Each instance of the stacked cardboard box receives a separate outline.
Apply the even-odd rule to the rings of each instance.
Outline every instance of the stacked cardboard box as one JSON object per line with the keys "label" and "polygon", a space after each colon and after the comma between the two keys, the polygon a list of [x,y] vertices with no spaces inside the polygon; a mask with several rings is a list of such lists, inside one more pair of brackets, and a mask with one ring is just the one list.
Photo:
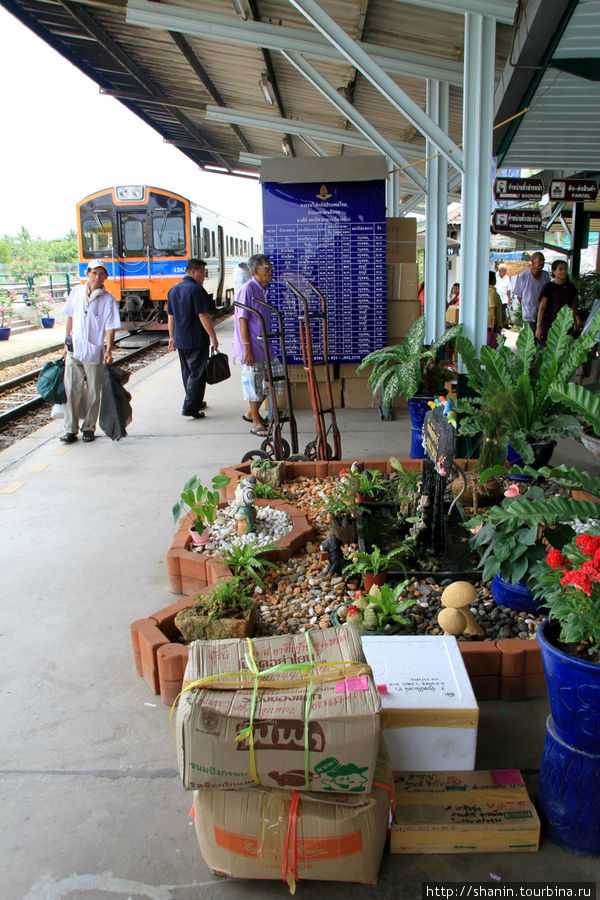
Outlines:
{"label": "stacked cardboard box", "polygon": [[258,638],[250,642],[224,640],[192,643],[184,683],[190,687],[181,697],[177,715],[178,761],[184,788],[195,790],[196,827],[202,853],[211,869],[238,877],[279,879],[291,863],[295,878],[375,882],[385,842],[389,807],[393,792],[391,772],[380,736],[380,697],[363,654],[359,634],[349,626],[299,635]]}
{"label": "stacked cardboard box", "polygon": [[540,822],[518,770],[502,769],[486,771],[464,772],[395,772],[396,802],[395,824],[391,827],[391,853],[453,853],[468,852],[537,851],[539,842]]}

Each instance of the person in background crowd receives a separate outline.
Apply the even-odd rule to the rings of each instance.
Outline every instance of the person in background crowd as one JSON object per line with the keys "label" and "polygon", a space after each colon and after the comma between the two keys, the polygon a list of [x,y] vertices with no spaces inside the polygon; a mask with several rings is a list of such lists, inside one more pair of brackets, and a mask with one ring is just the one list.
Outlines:
{"label": "person in background crowd", "polygon": [[489,270],[488,302],[487,345],[494,348],[497,346],[497,335],[500,333],[502,324],[502,305],[499,294],[496,289],[496,274],[494,270]]}
{"label": "person in background crowd", "polygon": [[417,298],[420,303],[420,314],[422,315],[424,314],[425,292],[425,283],[424,281],[418,284],[418,289]]}
{"label": "person in background crowd", "polygon": [[574,285],[569,281],[567,263],[563,260],[556,259],[551,265],[552,281],[545,284],[541,291],[539,303],[535,336],[542,345],[546,344],[548,332],[560,309],[566,305],[573,309],[578,295]]}
{"label": "person in background crowd", "polygon": [[210,345],[216,351],[219,345],[210,314],[210,298],[203,286],[206,275],[206,261],[192,257],[187,264],[185,277],[168,291],[167,306],[169,337],[168,349],[178,351],[185,395],[182,410],[182,415],[196,419],[204,418],[206,378],[206,363],[208,359]]}
{"label": "person in background crowd", "polygon": [[523,322],[535,333],[537,329],[537,318],[540,294],[545,284],[550,280],[550,275],[543,269],[545,258],[541,252],[532,253],[531,262],[531,267],[521,272],[517,277],[513,290],[513,295],[521,305]]}
{"label": "person in background crowd", "polygon": [[448,302],[447,306],[458,306],[460,301],[460,284],[456,282],[452,285],[451,292]]}
{"label": "person in background crowd", "polygon": [[[268,424],[261,418],[259,409],[266,396],[264,384],[266,378],[265,351],[260,339],[261,331],[259,318],[247,310],[235,307],[235,328],[233,344],[233,357],[242,363],[242,389],[244,400],[248,401],[248,412],[241,417],[252,424],[251,433],[264,438],[269,435]],[[264,309],[254,300],[266,300],[265,291],[273,278],[273,268],[268,256],[257,254],[252,256],[248,262],[248,267],[253,276],[242,285],[237,297],[239,302],[262,313]]]}
{"label": "person in background crowd", "polygon": [[507,273],[507,268],[504,263],[500,263],[497,268],[496,289],[500,296],[503,309],[503,325],[508,325],[509,321],[509,313],[511,301],[511,280]]}
{"label": "person in background crowd", "polygon": [[103,287],[108,274],[105,262],[99,258],[89,262],[87,270],[87,283],[76,285],[70,293],[64,308],[67,317],[65,345],[65,374],[64,378],[66,395],[65,422],[65,432],[59,440],[67,445],[76,441],[81,420],[82,424],[82,438],[84,442],[93,442],[100,404],[102,377],[102,363],[112,363],[115,331],[121,326],[116,298]]}

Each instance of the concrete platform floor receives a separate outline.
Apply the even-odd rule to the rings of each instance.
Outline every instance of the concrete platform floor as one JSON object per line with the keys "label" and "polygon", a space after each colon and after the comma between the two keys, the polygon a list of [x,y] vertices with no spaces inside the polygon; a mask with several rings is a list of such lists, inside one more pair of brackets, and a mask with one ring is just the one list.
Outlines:
{"label": "concrete platform floor", "polygon": [[[178,783],[174,742],[168,727],[168,710],[134,671],[129,635],[129,622],[171,603],[164,558],[173,533],[171,509],[185,480],[194,472],[206,478],[259,444],[240,417],[244,410],[237,368],[229,381],[209,389],[206,420],[193,421],[180,416],[182,393],[177,356],[173,353],[131,377],[134,417],[127,439],[115,444],[102,435],[92,444],[60,445],[61,423],[51,421],[39,431],[0,453],[1,572],[2,743],[1,780],[2,838],[0,885],[1,900],[126,900],[189,900],[289,896],[285,884],[272,882],[238,882],[212,875],[202,860],[188,813],[192,801]],[[385,856],[377,886],[318,883],[298,885],[299,897],[420,899],[423,881],[486,882],[498,888],[504,882],[597,881],[600,861],[572,855],[542,838],[540,853]],[[513,703],[482,701],[477,767],[520,767],[533,794],[542,748],[547,705],[544,699]],[[409,429],[405,413],[392,422],[381,422],[376,410],[342,410],[339,414],[344,458],[406,456],[409,448]],[[588,452],[568,441],[559,447],[553,459],[598,468]],[[298,413],[301,449],[314,435],[310,410]],[[232,321],[217,325],[223,348],[230,350]]]}

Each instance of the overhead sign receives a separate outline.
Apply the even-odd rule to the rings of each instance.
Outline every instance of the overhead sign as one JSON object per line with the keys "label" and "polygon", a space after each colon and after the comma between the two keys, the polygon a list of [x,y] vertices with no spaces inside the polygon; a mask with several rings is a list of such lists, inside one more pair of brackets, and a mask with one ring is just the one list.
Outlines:
{"label": "overhead sign", "polygon": [[541,230],[542,224],[542,217],[540,211],[533,209],[499,209],[494,212],[492,219],[492,226],[495,232],[536,232]]}
{"label": "overhead sign", "polygon": [[494,183],[494,195],[497,200],[530,200],[534,201],[541,200],[543,193],[543,183],[541,179],[533,178],[497,178]]}
{"label": "overhead sign", "polygon": [[554,201],[559,200],[563,200],[576,202],[591,201],[595,201],[598,193],[598,184],[595,180],[590,180],[564,179],[566,180],[552,180],[550,187],[550,200]]}

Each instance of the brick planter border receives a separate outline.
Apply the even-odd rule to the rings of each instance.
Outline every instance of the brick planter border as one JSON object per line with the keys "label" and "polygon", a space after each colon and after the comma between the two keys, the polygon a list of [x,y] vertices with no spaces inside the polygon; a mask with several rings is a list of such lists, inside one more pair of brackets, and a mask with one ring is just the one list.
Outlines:
{"label": "brick planter border", "polygon": [[[521,640],[516,638],[497,641],[465,642],[458,643],[476,697],[480,700],[493,699],[514,700],[544,696],[546,692],[539,645],[535,640]],[[133,622],[130,627],[135,666],[138,673],[144,677],[152,691],[170,705],[180,692],[188,656],[188,646],[177,642],[179,635],[174,622],[176,614],[182,609],[192,605],[189,596],[182,596],[172,604],[145,618]],[[188,534],[190,518],[182,519],[166,558],[170,587],[174,593],[191,595],[205,590],[221,578],[231,577],[230,570],[209,557],[188,551],[190,540]],[[306,518],[295,507],[281,501],[257,500],[257,505],[269,505],[286,511],[292,519],[293,528],[281,541],[281,549],[270,557],[284,562],[315,535]],[[315,478],[335,475],[352,464],[352,460],[340,461],[286,462],[285,480],[290,480],[302,476]],[[239,478],[249,475],[251,462],[220,469],[220,473],[230,476],[231,482],[221,493],[224,505],[233,497]],[[389,475],[392,470],[388,459],[360,461],[370,469],[376,468]],[[401,460],[404,469],[421,468],[421,460]],[[466,472],[474,467],[474,460],[457,460]]]}

